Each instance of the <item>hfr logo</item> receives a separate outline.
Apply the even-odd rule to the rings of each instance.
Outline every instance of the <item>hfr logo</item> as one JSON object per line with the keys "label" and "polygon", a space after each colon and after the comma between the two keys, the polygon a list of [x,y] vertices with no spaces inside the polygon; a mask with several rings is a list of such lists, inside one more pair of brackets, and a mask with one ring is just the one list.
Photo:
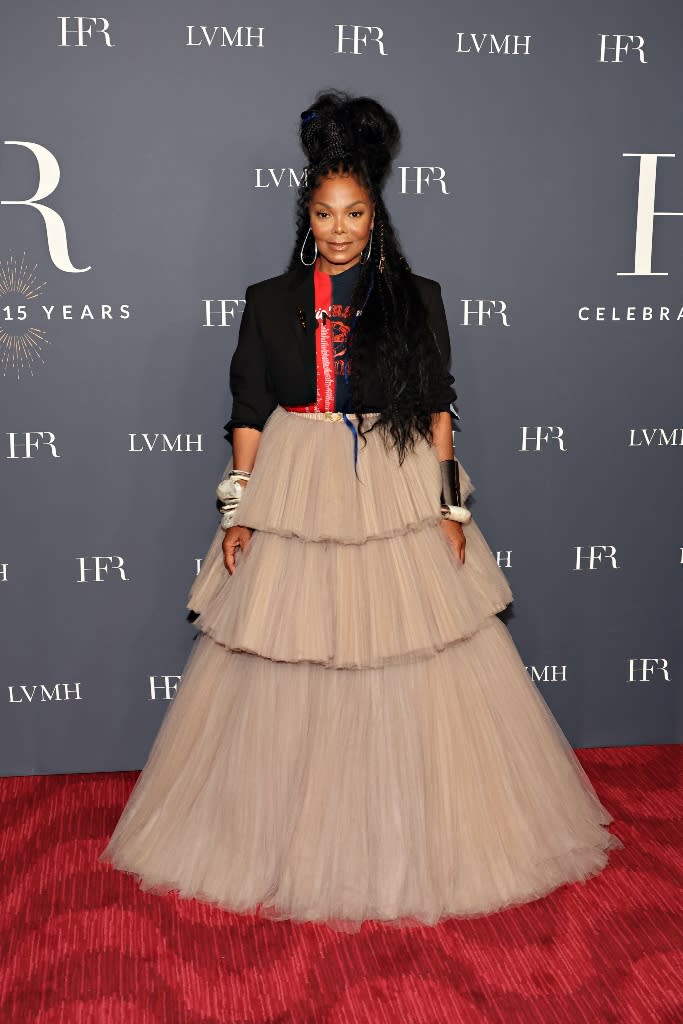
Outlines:
{"label": "hfr logo", "polygon": [[[611,34],[599,33],[600,45],[600,54],[598,62],[621,63],[623,55],[637,51],[640,64],[647,63],[644,53],[644,38],[639,35],[634,35],[617,33]],[[610,61],[607,56],[608,52],[612,52],[613,56]],[[613,40],[613,43],[608,43],[608,40]]]}
{"label": "hfr logo", "polygon": [[50,196],[56,189],[60,179],[60,168],[57,160],[50,150],[40,144],[26,141],[6,140],[5,145],[25,146],[34,156],[38,166],[38,183],[34,195],[27,199],[1,199],[0,205],[10,205],[27,207],[37,210],[44,220],[47,238],[48,250],[53,263],[58,269],[68,273],[81,273],[93,269],[89,266],[78,268],[73,265],[69,256],[66,227],[61,216],[41,201]]}
{"label": "hfr logo", "polygon": [[336,24],[337,32],[337,53],[348,53],[355,55],[361,55],[361,47],[365,48],[370,44],[375,43],[380,55],[386,55],[383,40],[383,30],[378,26],[371,26]]}
{"label": "hfr logo", "polygon": [[[86,47],[94,29],[96,33],[104,38],[104,46],[111,47],[116,45],[111,40],[109,32],[110,24],[107,18],[101,17],[67,16],[59,16],[57,20],[61,23],[61,41],[57,46],[62,47]],[[75,37],[75,41],[69,41],[71,37]],[[70,23],[74,28],[69,28]]]}
{"label": "hfr logo", "polygon": [[655,209],[655,192],[658,157],[675,157],[674,153],[622,153],[623,157],[640,157],[639,178],[637,196],[636,232],[634,262],[634,270],[630,272],[618,272],[616,276],[668,276],[668,272],[655,272],[651,270],[654,227],[654,217],[659,216],[683,216],[683,211],[667,211]]}

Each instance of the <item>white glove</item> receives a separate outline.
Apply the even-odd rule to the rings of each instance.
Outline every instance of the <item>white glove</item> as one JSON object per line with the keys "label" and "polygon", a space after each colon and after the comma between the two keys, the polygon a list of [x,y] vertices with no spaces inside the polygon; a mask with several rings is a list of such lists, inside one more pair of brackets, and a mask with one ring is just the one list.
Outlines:
{"label": "white glove", "polygon": [[[221,527],[226,530],[233,525],[234,514],[241,499],[247,482],[251,474],[247,472],[232,470],[227,478],[221,481],[216,490],[216,495],[222,502],[220,510],[222,514]],[[244,481],[243,485],[237,481]]]}

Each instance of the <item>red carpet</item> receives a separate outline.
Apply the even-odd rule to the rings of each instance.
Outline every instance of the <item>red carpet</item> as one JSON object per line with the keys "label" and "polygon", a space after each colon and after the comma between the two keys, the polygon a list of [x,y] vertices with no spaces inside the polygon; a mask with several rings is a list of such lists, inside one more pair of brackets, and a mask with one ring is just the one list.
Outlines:
{"label": "red carpet", "polygon": [[227,914],[195,901],[141,894],[134,879],[96,861],[123,806],[137,773],[0,778],[0,853],[2,857],[0,1024],[381,1024],[554,1024],[560,1022],[631,1024],[679,1024],[683,1019],[683,825],[682,755],[680,746],[585,749],[578,753],[599,794],[616,819],[613,830],[625,843],[599,877],[557,890],[542,900],[486,917],[450,921],[438,927],[401,930],[366,922],[358,934],[338,934],[321,925],[278,922]]}

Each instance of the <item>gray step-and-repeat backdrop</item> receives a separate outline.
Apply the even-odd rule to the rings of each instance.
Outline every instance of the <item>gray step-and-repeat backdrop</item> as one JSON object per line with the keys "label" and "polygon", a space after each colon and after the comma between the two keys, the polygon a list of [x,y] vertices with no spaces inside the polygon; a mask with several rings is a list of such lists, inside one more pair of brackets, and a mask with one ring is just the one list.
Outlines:
{"label": "gray step-and-repeat backdrop", "polygon": [[470,507],[509,578],[516,601],[504,615],[529,673],[575,747],[680,741],[683,546],[681,364],[683,320],[683,143],[680,2],[460,2],[238,3],[123,0],[73,9],[33,0],[4,7],[0,37],[3,117],[0,138],[0,593],[2,601],[0,772],[8,775],[140,768],[175,691],[197,632],[184,600],[219,522],[213,490],[231,453],[222,428],[231,410],[228,376],[247,284],[283,272],[293,239],[295,190],[304,162],[296,137],[299,115],[320,88],[332,86],[377,97],[397,115],[404,141],[385,195],[413,270],[441,281],[451,329],[459,415],[455,449],[478,489]]}

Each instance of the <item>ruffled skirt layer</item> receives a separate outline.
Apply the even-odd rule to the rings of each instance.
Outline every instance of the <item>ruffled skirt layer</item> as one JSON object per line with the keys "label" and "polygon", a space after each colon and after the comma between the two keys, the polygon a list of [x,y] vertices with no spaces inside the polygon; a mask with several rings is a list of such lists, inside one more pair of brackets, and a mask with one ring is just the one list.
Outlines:
{"label": "ruffled skirt layer", "polygon": [[[508,631],[495,615],[513,599],[506,578],[473,519],[464,527],[467,543],[465,565],[454,554],[439,523],[440,476],[436,451],[420,441],[401,466],[375,430],[359,445],[358,480],[353,473],[352,436],[343,422],[289,412],[278,406],[265,424],[253,473],[235,519],[255,531],[232,576],[224,568],[219,528],[187,597],[199,630],[175,697],[102,858],[136,875],[143,889],[201,899],[235,911],[258,911],[268,917],[324,921],[336,928],[354,930],[369,917],[399,925],[483,914],[537,898],[566,882],[582,881],[604,868],[610,849],[624,845],[604,827],[612,822],[567,740],[526,671]],[[475,489],[461,463],[462,500]]]}

